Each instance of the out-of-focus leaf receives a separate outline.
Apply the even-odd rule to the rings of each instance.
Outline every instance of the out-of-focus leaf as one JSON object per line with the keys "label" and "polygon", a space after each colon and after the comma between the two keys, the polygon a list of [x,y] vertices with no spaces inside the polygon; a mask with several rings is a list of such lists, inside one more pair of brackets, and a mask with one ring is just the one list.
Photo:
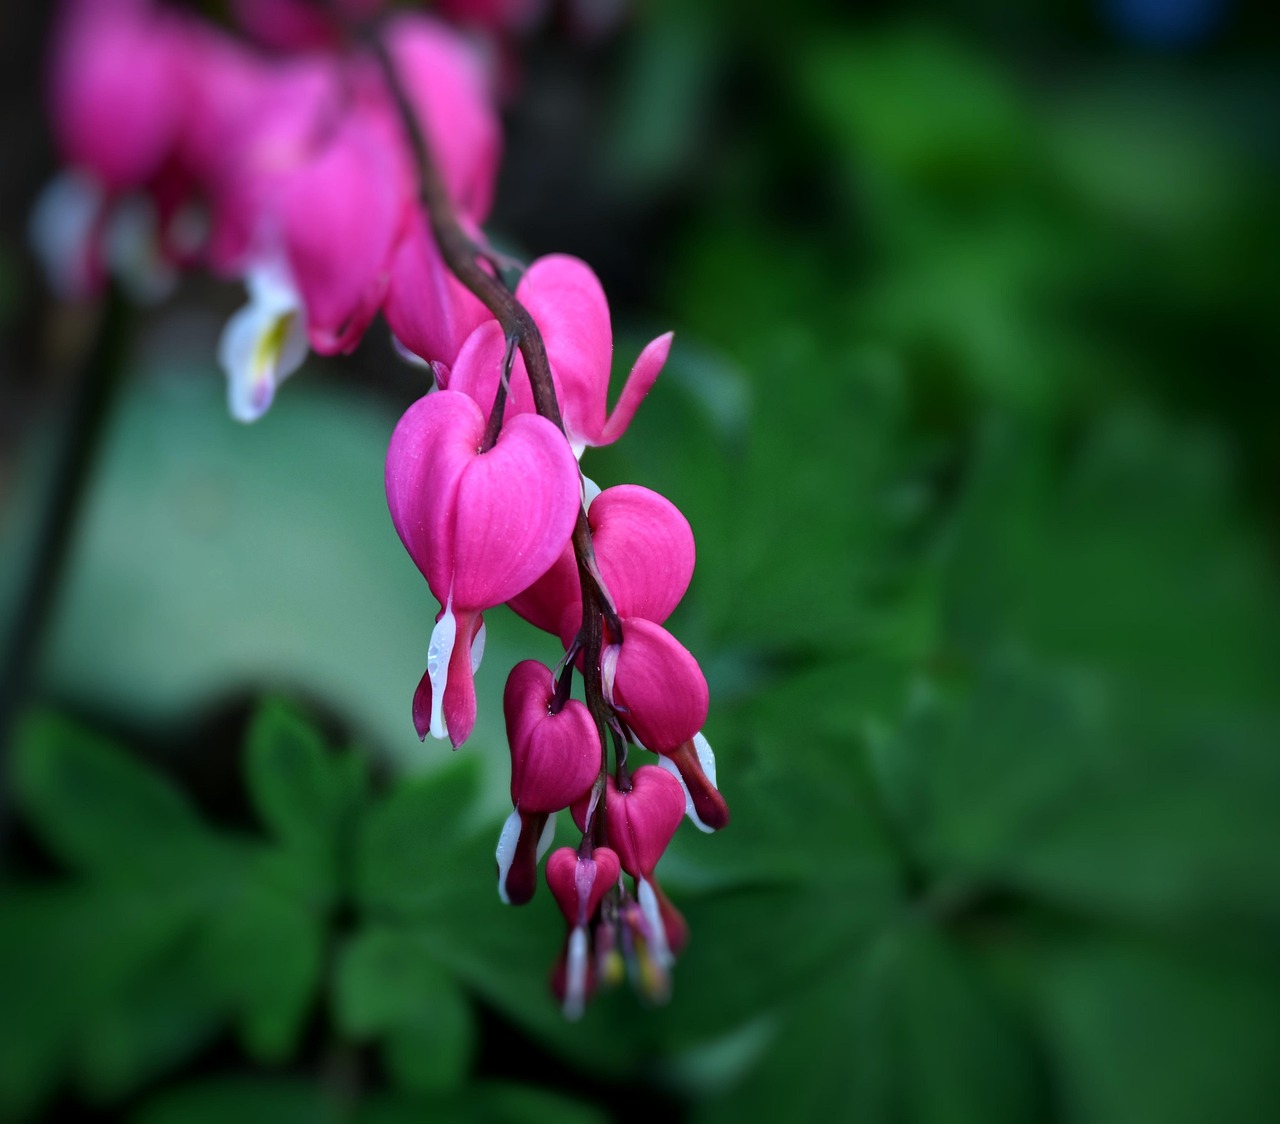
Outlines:
{"label": "out-of-focus leaf", "polygon": [[1029,115],[995,65],[940,32],[922,27],[815,44],[804,63],[804,90],[833,143],[859,178],[887,173],[898,191],[905,185],[936,191],[981,189],[999,192],[1011,175],[1025,167],[1033,132]]}
{"label": "out-of-focus leaf", "polygon": [[465,1091],[446,1097],[423,1098],[379,1097],[366,1101],[352,1118],[352,1124],[418,1124],[428,1119],[434,1124],[581,1124],[604,1124],[610,1117],[601,1110],[562,1094],[525,1085],[503,1082],[486,1082],[469,1086]]}
{"label": "out-of-focus leaf", "polygon": [[213,1079],[190,1083],[159,1094],[149,1100],[130,1117],[131,1124],[227,1124],[230,1120],[240,1124],[336,1124],[345,1118],[344,1106],[318,1086],[302,1081],[283,1078],[243,1078]]}
{"label": "out-of-focus leaf", "polygon": [[246,749],[246,779],[260,815],[277,836],[315,871],[321,892],[331,892],[337,872],[336,865],[362,789],[362,760],[354,753],[338,757],[327,752],[320,735],[300,714],[281,701],[271,701],[262,707],[249,730]]}
{"label": "out-of-focus leaf", "polygon": [[218,1029],[223,1017],[206,981],[190,961],[190,957],[179,953],[151,966],[116,999],[98,1013],[87,1013],[80,1035],[77,1064],[80,1085],[92,1102],[110,1103],[135,1090],[146,1081],[179,1066],[210,1041]]}
{"label": "out-of-focus leaf", "polygon": [[14,784],[22,810],[47,845],[72,868],[98,875],[180,883],[192,879],[191,866],[209,860],[214,842],[181,794],[152,770],[136,762],[117,747],[69,721],[53,715],[37,715],[24,724],[15,741]]}
{"label": "out-of-focus leaf", "polygon": [[357,1039],[382,1035],[384,1063],[399,1086],[409,1092],[435,1093],[460,1084],[473,1052],[476,1031],[470,1004],[454,982],[424,954],[421,945],[404,930],[382,928],[363,931],[343,948],[335,982],[335,1011],[340,1028]]}
{"label": "out-of-focus leaf", "polygon": [[1128,1124],[1195,1124],[1208,1118],[1260,1124],[1280,1117],[1280,1081],[1274,1061],[1280,1054],[1280,975],[1257,972],[1254,966],[1208,962],[1143,941],[1088,939],[1051,941],[1047,959],[1037,959],[1030,977],[1052,1077],[1069,1121],[1124,1121]]}
{"label": "out-of-focus leaf", "polygon": [[399,1088],[410,1094],[429,1094],[457,1087],[463,1083],[476,1038],[474,1020],[468,1001],[454,985],[440,990],[429,1007],[414,1017],[389,1029],[382,1043],[382,1058],[389,1074]]}
{"label": "out-of-focus leaf", "polygon": [[469,838],[474,825],[475,805],[479,790],[478,763],[469,755],[458,759],[450,770],[427,778],[414,778],[401,783],[389,797],[369,813],[362,824],[356,856],[356,891],[365,909],[375,915],[413,916],[433,914],[440,894],[459,878],[454,863],[456,849]]}
{"label": "out-of-focus leaf", "polygon": [[325,916],[278,885],[268,863],[260,862],[246,871],[242,882],[204,926],[200,951],[201,967],[210,987],[232,1008],[246,1051],[264,1061],[278,1061],[290,1055],[320,984],[325,934]]}
{"label": "out-of-focus leaf", "polygon": [[70,885],[35,888],[5,887],[0,922],[0,1011],[0,1113],[18,1115],[36,1105],[59,1076],[72,1044],[93,1019],[119,1001],[192,921],[188,902],[118,884],[109,887]]}
{"label": "out-of-focus leaf", "polygon": [[752,1073],[731,1094],[706,1106],[699,1118],[710,1122],[743,1119],[831,1120],[949,1122],[956,1124],[1013,1124],[1036,1117],[1033,1074],[1025,1046],[1008,1017],[945,937],[918,919],[905,918],[796,997],[786,1021]]}

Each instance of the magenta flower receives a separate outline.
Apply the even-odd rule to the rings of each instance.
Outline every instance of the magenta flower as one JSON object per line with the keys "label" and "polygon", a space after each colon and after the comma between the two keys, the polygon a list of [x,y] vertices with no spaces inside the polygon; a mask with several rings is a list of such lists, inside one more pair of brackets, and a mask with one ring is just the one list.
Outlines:
{"label": "magenta flower", "polygon": [[522,415],[507,421],[491,449],[481,451],[487,421],[474,402],[464,395],[448,390],[429,394],[410,407],[397,426],[388,451],[386,474],[387,503],[400,538],[443,607],[427,656],[432,699],[430,729],[434,737],[449,737],[456,748],[468,737],[475,715],[451,708],[451,694],[472,689],[470,659],[453,658],[457,635],[471,636],[476,615],[519,594],[549,567],[569,540],[580,501],[577,466],[561,431],[540,416]]}
{"label": "magenta flower", "polygon": [[382,311],[395,338],[407,351],[429,363],[440,363],[451,369],[468,337],[487,320],[502,334],[488,310],[447,268],[425,218],[417,212],[411,219],[391,266],[389,285]]}
{"label": "magenta flower", "polygon": [[[609,309],[600,281],[584,262],[566,255],[552,255],[536,260],[525,273],[514,294],[532,315],[544,339],[565,429],[577,456],[588,446],[608,445],[621,437],[667,359],[673,336],[669,332],[652,340],[640,353],[611,415],[607,413],[613,346]],[[501,330],[486,324],[479,327],[452,369],[450,387],[470,395],[487,411],[496,393],[505,343]],[[511,377],[510,412],[532,411],[532,396],[521,356],[517,356]]]}
{"label": "magenta flower", "polygon": [[106,191],[113,193],[141,186],[159,171],[173,146],[182,122],[182,101],[173,94],[182,88],[182,44],[177,22],[146,0],[73,0],[62,8],[56,29],[50,77],[50,105],[55,138],[66,163],[91,173]]}
{"label": "magenta flower", "polygon": [[509,676],[504,694],[504,712],[511,757],[511,798],[514,809],[503,828],[497,850],[500,898],[509,904],[523,904],[532,898],[536,884],[536,865],[551,841],[555,813],[570,806],[590,789],[601,768],[601,747],[592,717],[583,702],[569,698],[556,710],[556,682],[550,669],[537,661],[527,660],[516,665]]}
{"label": "magenta flower", "polygon": [[620,871],[619,856],[610,848],[598,847],[593,849],[589,859],[570,848],[560,848],[548,858],[546,873],[548,885],[570,928],[564,949],[553,973],[553,989],[561,999],[566,1017],[576,1019],[581,1016],[595,984],[595,964],[591,955],[589,925],[605,896],[617,883]]}
{"label": "magenta flower", "polygon": [[[646,923],[648,943],[659,969],[667,969],[675,958],[654,875],[655,869],[685,814],[685,797],[678,781],[667,772],[655,766],[641,766],[630,776],[630,789],[622,792],[611,776],[606,782],[606,827],[609,845],[617,854],[623,870],[636,879],[637,899]],[[585,824],[587,801],[581,800],[573,806],[574,817],[580,828]],[[672,925],[672,931],[678,933],[681,927]],[[667,910],[674,912],[668,901]]]}
{"label": "magenta flower", "polygon": [[[601,576],[620,616],[639,617],[659,625],[666,621],[687,590],[695,565],[695,543],[687,520],[669,500],[655,492],[636,485],[618,485],[599,493],[588,506],[588,519],[593,535],[593,545]],[[581,626],[581,591],[573,550],[567,548],[549,571],[531,587],[509,603],[512,609],[537,627],[559,636],[566,647]]]}
{"label": "magenta flower", "polygon": [[692,739],[703,727],[709,710],[709,694],[706,682],[694,657],[662,627],[640,618],[622,618],[623,640],[605,648],[602,665],[606,696],[644,747],[658,753],[669,751]]}

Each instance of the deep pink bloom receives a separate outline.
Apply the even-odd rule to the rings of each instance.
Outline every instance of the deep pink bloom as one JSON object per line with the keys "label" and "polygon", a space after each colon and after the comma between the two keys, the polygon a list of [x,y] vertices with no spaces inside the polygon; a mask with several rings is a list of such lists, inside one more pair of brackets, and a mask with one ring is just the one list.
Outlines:
{"label": "deep pink bloom", "polygon": [[537,661],[527,660],[516,665],[509,676],[504,694],[504,712],[511,757],[511,797],[514,809],[503,828],[496,854],[500,896],[506,903],[523,904],[532,897],[536,883],[536,863],[550,841],[547,817],[569,806],[588,791],[602,768],[602,748],[591,714],[582,702],[569,698],[558,712],[551,712],[557,685],[550,669]]}
{"label": "deep pink bloom", "polygon": [[606,696],[644,747],[658,753],[670,751],[693,738],[703,727],[709,710],[709,693],[706,681],[694,657],[662,627],[640,618],[622,618],[623,640],[606,648],[602,660]]}
{"label": "deep pink bloom", "polygon": [[445,264],[426,219],[416,208],[391,265],[389,285],[382,311],[395,337],[409,352],[431,363],[441,363],[451,369],[468,337],[487,320],[501,333],[488,310],[453,274]]}
{"label": "deep pink bloom", "polygon": [[[617,854],[624,870],[636,878],[650,878],[685,815],[685,797],[678,781],[668,772],[654,765],[644,765],[633,771],[628,792],[620,791],[612,777],[607,778],[605,815],[609,844]],[[584,796],[573,805],[572,811],[579,828],[585,828],[588,800]]]}
{"label": "deep pink bloom", "polygon": [[[606,828],[609,844],[617,854],[623,870],[636,879],[637,899],[645,921],[645,933],[656,964],[665,970],[673,961],[673,949],[668,937],[668,921],[663,917],[662,898],[654,877],[654,871],[685,814],[685,794],[679,782],[668,772],[656,766],[641,766],[631,776],[631,788],[625,792],[619,790],[612,777],[606,779]],[[588,802],[581,800],[573,806],[574,819],[584,829]],[[672,924],[672,931],[679,936],[682,931],[681,926]],[[667,911],[679,916],[667,901]]]}
{"label": "deep pink bloom", "polygon": [[[482,58],[462,36],[441,22],[416,14],[394,16],[384,32],[385,42],[407,96],[418,117],[453,203],[466,219],[479,223],[487,217],[492,201],[502,141],[501,129],[493,104],[491,82]],[[382,89],[381,74],[370,61],[370,84]]]}
{"label": "deep pink bloom", "polygon": [[[471,398],[446,390],[430,394],[412,405],[396,427],[387,456],[386,485],[389,509],[402,541],[443,607],[428,655],[433,700],[431,730],[436,737],[446,736],[447,687],[457,673],[470,680],[470,661],[453,658],[456,635],[470,636],[475,615],[516,595],[540,576],[560,553],[572,530],[579,504],[578,469],[562,433],[542,417],[525,415],[508,420],[491,450],[479,453],[487,421]],[[471,733],[469,723],[463,728],[448,728],[447,734],[456,747]]]}
{"label": "deep pink bloom", "polygon": [[349,113],[337,127],[327,144],[282,183],[278,203],[279,236],[283,253],[303,299],[312,349],[322,354],[348,351],[356,344],[376,314],[386,289],[392,256],[409,218],[412,196],[408,168],[389,122],[370,111]]}
{"label": "deep pink bloom", "polygon": [[56,25],[50,72],[50,101],[54,135],[66,163],[91,172],[109,193],[141,186],[157,173],[173,147],[182,123],[183,101],[174,94],[182,89],[183,43],[176,21],[146,0],[73,0],[63,5]]}
{"label": "deep pink bloom", "polygon": [[595,985],[596,973],[595,959],[591,954],[589,924],[607,893],[617,882],[620,873],[619,858],[611,848],[599,847],[593,850],[590,858],[584,858],[571,848],[560,848],[548,858],[546,874],[549,887],[570,928],[563,951],[553,971],[552,988],[562,1002],[565,1015],[573,1020],[580,1017]]}
{"label": "deep pink bloom", "polygon": [[[532,315],[544,339],[567,436],[578,455],[585,447],[610,444],[622,435],[666,361],[673,336],[670,332],[651,341],[639,355],[611,415],[607,411],[613,347],[609,308],[600,282],[586,263],[566,255],[552,255],[535,260],[519,283],[515,296]],[[464,349],[452,371],[450,387],[470,395],[487,411],[496,394],[505,340],[488,325],[480,326],[475,344]],[[509,412],[532,411],[532,397],[522,357],[517,355],[512,372]]]}
{"label": "deep pink bloom", "polygon": [[503,703],[512,763],[511,796],[514,807],[533,812],[555,812],[566,808],[587,792],[600,770],[602,751],[593,718],[584,703],[569,698],[558,712],[551,711],[557,684],[550,669],[534,659],[516,664],[507,681]]}
{"label": "deep pink bloom", "polygon": [[[604,584],[619,614],[661,624],[669,617],[689,586],[695,563],[695,545],[688,521],[669,500],[655,492],[637,485],[618,485],[602,492],[589,503],[588,516],[596,559]],[[581,625],[581,586],[572,549],[567,548],[546,575],[510,603],[510,607],[535,626],[559,636],[567,646]]]}

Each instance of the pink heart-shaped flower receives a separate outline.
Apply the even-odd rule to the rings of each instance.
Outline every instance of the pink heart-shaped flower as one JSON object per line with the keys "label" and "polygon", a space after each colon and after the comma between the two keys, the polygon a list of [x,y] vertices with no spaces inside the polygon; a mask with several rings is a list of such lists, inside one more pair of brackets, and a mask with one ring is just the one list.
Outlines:
{"label": "pink heart-shaped flower", "polygon": [[[609,594],[620,616],[641,618],[659,625],[666,620],[687,590],[695,564],[695,542],[687,520],[674,504],[654,491],[637,485],[618,485],[598,494],[587,509],[597,564]],[[524,593],[509,603],[514,610],[537,627],[556,633],[567,647],[581,625],[581,592],[573,550],[567,547],[548,572]]]}
{"label": "pink heart-shaped flower", "polygon": [[570,698],[558,713],[548,711],[557,687],[551,670],[537,661],[527,660],[515,665],[508,679],[503,702],[511,759],[511,794],[513,805],[522,812],[553,813],[567,807],[588,791],[601,769],[601,748],[595,724],[585,704]]}
{"label": "pink heart-shaped flower", "polygon": [[479,452],[486,421],[478,406],[464,394],[449,390],[428,395],[413,405],[397,425],[388,454],[386,481],[389,508],[399,535],[438,599],[461,610],[482,610],[508,600],[528,587],[550,567],[569,539],[580,503],[577,464],[562,433],[544,418],[524,414],[508,420],[491,450]]}
{"label": "pink heart-shaped flower", "polygon": [[[616,851],[623,869],[638,879],[649,879],[684,816],[685,796],[679,781],[669,773],[657,766],[645,765],[635,770],[631,777],[631,789],[625,792],[619,791],[612,776],[607,781],[605,816],[609,845]],[[583,798],[572,807],[573,816],[580,829],[584,829],[589,798]]]}
{"label": "pink heart-shaped flower", "polygon": [[595,847],[589,860],[580,858],[575,848],[563,847],[553,852],[547,860],[546,878],[553,895],[570,926],[585,925],[594,914],[606,894],[617,882],[620,872],[619,856],[608,847]]}
{"label": "pink heart-shaped flower", "polygon": [[623,720],[646,748],[659,753],[670,751],[693,738],[705,724],[709,709],[709,693],[705,678],[693,656],[661,626],[639,618],[623,618],[623,643],[606,649],[604,663],[607,687],[612,682],[612,703],[620,712]]}

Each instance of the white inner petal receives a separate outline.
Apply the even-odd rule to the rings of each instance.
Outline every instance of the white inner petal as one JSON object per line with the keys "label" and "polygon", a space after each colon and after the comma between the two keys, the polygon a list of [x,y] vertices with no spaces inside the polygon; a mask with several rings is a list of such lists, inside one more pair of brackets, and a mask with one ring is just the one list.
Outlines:
{"label": "white inner petal", "polygon": [[716,764],[714,754],[709,743],[702,733],[698,731],[693,740],[699,763],[712,786],[718,789],[716,775]]}
{"label": "white inner petal", "polygon": [[594,501],[601,493],[601,488],[589,477],[580,472],[583,503],[584,510],[589,512],[591,506]]}
{"label": "white inner petal", "polygon": [[444,740],[448,735],[443,710],[444,693],[447,687],[449,664],[456,639],[457,623],[451,610],[451,598],[446,605],[443,614],[433,629],[428,650],[427,668],[432,690],[432,705],[430,731],[433,737]]}
{"label": "white inner petal", "polygon": [[473,675],[479,670],[485,649],[487,634],[487,626],[482,622],[480,627],[472,644],[470,656],[471,668]]}
{"label": "white inner petal", "polygon": [[507,888],[507,879],[514,859],[521,828],[521,821],[518,811],[513,811],[505,821],[499,837],[495,855],[498,866],[498,894],[503,904],[510,904]]}
{"label": "white inner petal", "polygon": [[665,756],[659,755],[658,765],[675,777],[680,784],[685,796],[685,814],[694,825],[701,831],[708,834],[713,833],[714,829],[708,826],[700,819],[695,808],[690,791],[674,762]]}
{"label": "white inner petal", "polygon": [[228,377],[229,408],[234,418],[245,422],[256,421],[269,408],[277,387],[300,366],[307,353],[306,317],[300,298],[278,266],[263,266],[252,270],[245,276],[250,302],[232,315],[224,329],[218,345],[218,362]]}
{"label": "white inner petal", "polygon": [[540,862],[554,840],[556,825],[556,814],[550,814],[547,819],[538,841],[536,853],[536,860]]}
{"label": "white inner petal", "polygon": [[674,962],[667,939],[657,898],[652,886],[647,879],[640,879],[638,883],[638,900],[647,925],[650,931],[649,938],[654,960],[662,968],[669,968]]}
{"label": "white inner petal", "polygon": [[566,963],[566,975],[565,994],[563,1010],[567,1019],[576,1020],[581,1017],[585,1008],[587,981],[587,953],[588,949],[587,934],[583,927],[577,926],[572,931],[569,942]]}
{"label": "white inner petal", "polygon": [[601,656],[601,672],[603,693],[606,701],[611,707],[616,706],[614,699],[614,686],[617,666],[620,650],[620,644],[613,644],[605,647]]}

